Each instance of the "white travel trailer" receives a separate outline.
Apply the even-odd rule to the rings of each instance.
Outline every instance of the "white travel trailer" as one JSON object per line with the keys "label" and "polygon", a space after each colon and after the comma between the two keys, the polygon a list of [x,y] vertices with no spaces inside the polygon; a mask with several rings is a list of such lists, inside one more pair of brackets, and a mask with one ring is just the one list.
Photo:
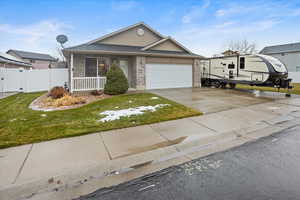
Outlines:
{"label": "white travel trailer", "polygon": [[287,69],[284,64],[277,59],[273,57],[265,55],[258,54],[254,55],[237,55],[211,58],[202,62],[202,82],[203,86],[210,86],[221,87],[225,88],[228,83],[231,88],[235,88],[237,83],[242,84],[254,85],[259,86],[266,86],[280,88],[286,88],[290,89],[292,87],[290,85],[291,79],[288,79],[288,73]]}

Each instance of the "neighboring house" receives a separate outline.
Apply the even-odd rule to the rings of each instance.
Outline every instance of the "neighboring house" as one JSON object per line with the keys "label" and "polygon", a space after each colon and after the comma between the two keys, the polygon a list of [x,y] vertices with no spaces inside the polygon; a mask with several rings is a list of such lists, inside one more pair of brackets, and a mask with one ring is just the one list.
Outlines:
{"label": "neighboring house", "polygon": [[262,49],[260,53],[263,54],[269,55],[279,59],[280,60],[285,64],[288,69],[289,72],[300,72],[300,43],[290,43],[292,44],[287,44],[271,46],[268,46]]}
{"label": "neighboring house", "polygon": [[44,54],[31,52],[16,50],[8,50],[7,53],[22,60],[23,62],[27,62],[32,64],[32,68],[35,69],[44,69],[53,68],[57,61],[58,60],[48,54]]}
{"label": "neighboring house", "polygon": [[192,87],[201,87],[200,61],[203,57],[193,53],[188,49],[170,37],[166,37],[154,30],[143,22],[141,22],[122,29],[91,41],[80,45],[66,48],[62,51],[67,59],[70,70],[70,81],[71,91],[79,91],[103,88],[103,78],[105,81],[105,75],[112,63],[116,62],[123,71],[129,82],[130,88],[134,88],[139,90],[150,89],[169,88]]}
{"label": "neighboring house", "polygon": [[222,54],[222,55],[227,56],[239,55],[239,52],[238,51],[234,51],[229,49],[229,50],[224,51]]}
{"label": "neighboring house", "polygon": [[4,53],[0,52],[0,68],[18,68],[31,69],[32,67],[33,66],[29,63],[22,61],[22,60],[15,57],[11,55]]}

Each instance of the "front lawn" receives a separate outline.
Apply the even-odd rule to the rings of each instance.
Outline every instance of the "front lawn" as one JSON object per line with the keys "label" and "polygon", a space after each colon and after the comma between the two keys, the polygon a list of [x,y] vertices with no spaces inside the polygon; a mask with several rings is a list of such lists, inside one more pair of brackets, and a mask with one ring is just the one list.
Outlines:
{"label": "front lawn", "polygon": [[[66,137],[76,136],[95,132],[134,126],[181,118],[192,116],[201,115],[201,113],[193,109],[161,97],[157,98],[151,98],[159,96],[149,93],[142,93],[121,95],[106,99],[97,101],[79,108],[67,110],[47,112],[39,111],[35,111],[28,108],[29,104],[36,98],[44,93],[21,93],[0,100],[0,148],[4,148],[14,146]],[[158,104],[169,104],[169,106],[162,107],[153,112],[147,111],[141,115],[133,115],[129,117],[122,117],[118,120],[100,122],[99,119],[106,117],[98,113],[110,110],[118,110],[143,106],[154,106]]]}
{"label": "front lawn", "polygon": [[[246,89],[257,90],[263,91],[278,92],[278,89],[277,88],[269,87],[265,87],[253,86],[241,84],[237,84],[236,88],[242,89]],[[290,90],[290,93],[293,94],[298,94],[299,96],[300,92],[300,83],[294,83],[292,84],[294,88]],[[287,93],[287,89],[280,89],[279,92],[283,93]]]}

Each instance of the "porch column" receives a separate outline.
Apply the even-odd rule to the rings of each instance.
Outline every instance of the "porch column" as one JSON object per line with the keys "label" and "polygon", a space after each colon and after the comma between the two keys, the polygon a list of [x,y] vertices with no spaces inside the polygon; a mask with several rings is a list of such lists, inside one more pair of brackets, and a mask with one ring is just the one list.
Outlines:
{"label": "porch column", "polygon": [[145,79],[145,71],[146,59],[145,57],[137,56],[136,59],[136,89],[139,90],[145,90],[146,86]]}
{"label": "porch column", "polygon": [[71,94],[73,91],[73,86],[74,88],[73,83],[73,69],[74,65],[73,67],[74,61],[74,57],[73,53],[71,53],[70,60],[70,90]]}

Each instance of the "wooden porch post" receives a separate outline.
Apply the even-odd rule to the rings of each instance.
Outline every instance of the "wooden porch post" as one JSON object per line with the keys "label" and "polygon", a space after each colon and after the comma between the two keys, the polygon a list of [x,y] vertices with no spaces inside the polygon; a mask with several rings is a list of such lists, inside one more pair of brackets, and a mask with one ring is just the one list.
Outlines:
{"label": "wooden porch post", "polygon": [[74,88],[73,83],[73,65],[74,61],[72,60],[74,60],[74,56],[72,52],[71,54],[70,63],[70,82],[71,80],[70,85],[70,91],[72,94],[73,90],[73,86]]}

